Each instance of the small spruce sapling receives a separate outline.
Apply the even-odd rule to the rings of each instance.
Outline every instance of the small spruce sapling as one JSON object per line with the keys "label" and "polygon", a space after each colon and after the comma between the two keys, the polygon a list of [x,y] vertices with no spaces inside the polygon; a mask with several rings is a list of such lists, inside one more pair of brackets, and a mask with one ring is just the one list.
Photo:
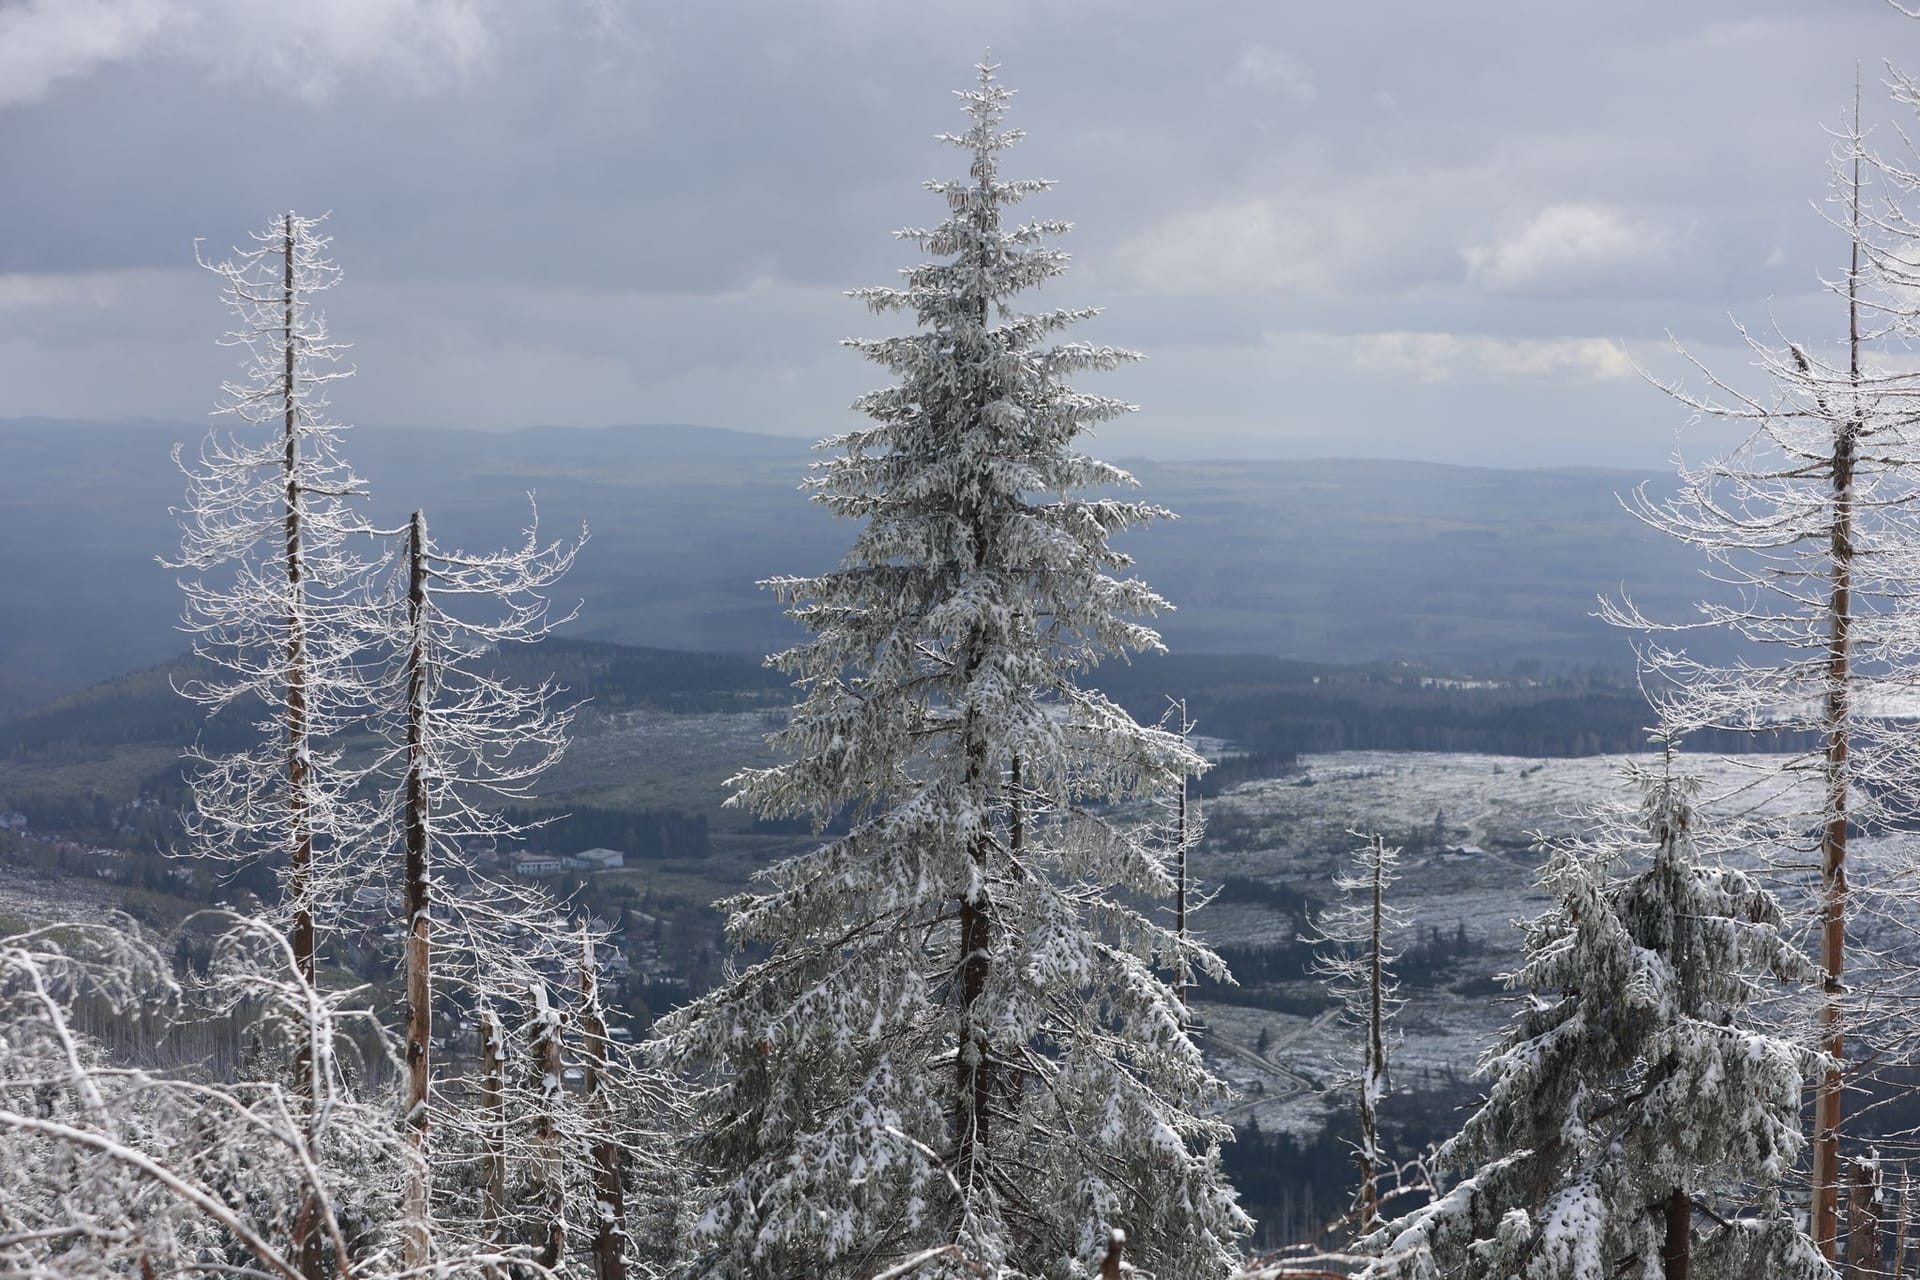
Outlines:
{"label": "small spruce sapling", "polygon": [[1671,754],[1659,772],[1634,772],[1643,798],[1636,814],[1616,813],[1599,838],[1551,845],[1542,881],[1557,905],[1525,926],[1526,958],[1509,982],[1530,995],[1507,1034],[1481,1065],[1491,1084],[1484,1103],[1437,1155],[1436,1166],[1466,1174],[1423,1207],[1376,1231],[1362,1246],[1377,1258],[1364,1273],[1369,1280],[1471,1280],[1492,1275],[1541,1280],[1594,1280],[1622,1274],[1647,1278],[1822,1280],[1834,1274],[1781,1198],[1780,1188],[1807,1145],[1798,1125],[1803,1082],[1823,1064],[1818,1054],[1757,1028],[1748,1010],[1770,981],[1806,978],[1813,967],[1781,934],[1781,912],[1770,894],[1745,872],[1704,862],[1697,850],[1696,780],[1673,774]]}

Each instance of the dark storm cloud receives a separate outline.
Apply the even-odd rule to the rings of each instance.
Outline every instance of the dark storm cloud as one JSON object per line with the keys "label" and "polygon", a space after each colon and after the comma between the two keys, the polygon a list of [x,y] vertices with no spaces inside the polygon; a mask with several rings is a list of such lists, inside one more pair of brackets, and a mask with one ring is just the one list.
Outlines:
{"label": "dark storm cloud", "polygon": [[991,44],[1030,137],[1012,165],[1061,180],[1044,212],[1073,220],[1076,266],[1059,296],[1108,306],[1092,336],[1146,348],[1153,359],[1111,381],[1150,412],[1109,434],[1115,448],[1659,463],[1679,415],[1638,380],[1625,353],[1658,369],[1668,327],[1710,355],[1727,354],[1727,311],[1822,329],[1816,272],[1836,265],[1837,239],[1807,204],[1821,195],[1826,141],[1864,61],[1869,115],[1887,119],[1878,61],[1920,52],[1920,26],[1876,1],[1667,3],[1103,4],[1085,0],[1005,0],[937,7],[882,2],[508,5],[504,0],[346,0],[294,9],[231,0],[0,0],[0,413],[197,415],[227,366],[211,284],[190,269],[195,236],[224,247],[281,208],[329,209],[347,279],[329,307],[362,372],[338,401],[357,420],[487,425],[673,420],[818,434],[845,424],[844,404],[876,378],[834,340],[878,326],[839,291],[885,280],[908,256],[888,231],[940,216],[918,182],[958,170],[959,157],[929,139],[958,120],[948,93]]}

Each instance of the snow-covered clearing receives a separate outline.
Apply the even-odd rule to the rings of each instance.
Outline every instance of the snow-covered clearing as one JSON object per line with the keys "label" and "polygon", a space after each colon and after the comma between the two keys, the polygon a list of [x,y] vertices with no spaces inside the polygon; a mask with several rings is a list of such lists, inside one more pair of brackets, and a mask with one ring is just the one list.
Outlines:
{"label": "snow-covered clearing", "polygon": [[[1534,884],[1540,864],[1533,837],[1580,834],[1591,826],[1581,815],[1598,802],[1631,800],[1635,792],[1622,776],[1629,756],[1537,759],[1487,755],[1368,751],[1304,756],[1293,776],[1241,784],[1204,806],[1211,832],[1193,865],[1204,885],[1249,879],[1326,903],[1334,869],[1357,842],[1351,831],[1378,832],[1406,849],[1398,895],[1421,935],[1432,929],[1450,938],[1461,926],[1478,949],[1444,984],[1414,991],[1397,1024],[1401,1039],[1391,1055],[1397,1089],[1451,1077],[1465,1078],[1508,1017],[1510,1006],[1485,980],[1511,968],[1521,951],[1515,921],[1537,914],[1549,904]],[[1216,1068],[1242,1092],[1231,1113],[1238,1124],[1255,1117],[1263,1129],[1311,1133],[1348,1100],[1324,1094],[1341,1034],[1335,1022],[1210,1001],[1200,1008]],[[1813,808],[1818,798],[1809,784],[1787,792],[1750,785],[1783,762],[1777,755],[1721,759],[1703,756],[1684,763],[1706,781],[1703,807],[1713,822]],[[1218,946],[1273,945],[1293,940],[1297,924],[1284,908],[1243,893],[1224,893],[1195,918],[1196,928]],[[1915,835],[1854,838],[1855,883],[1872,884],[1915,873]],[[1770,877],[1792,922],[1806,919],[1810,870],[1789,870]],[[1895,929],[1862,919],[1863,936],[1891,945]],[[1278,986],[1304,1002],[1318,994],[1311,980]],[[1265,1054],[1254,1051],[1264,1029],[1269,1043]]]}

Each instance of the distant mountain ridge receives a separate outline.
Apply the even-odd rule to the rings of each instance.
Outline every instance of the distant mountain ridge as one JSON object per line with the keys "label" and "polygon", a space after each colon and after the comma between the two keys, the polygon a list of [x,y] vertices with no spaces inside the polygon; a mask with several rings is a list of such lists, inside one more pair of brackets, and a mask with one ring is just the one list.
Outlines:
{"label": "distant mountain ridge", "polygon": [[[1589,617],[1596,594],[1628,585],[1647,610],[1681,617],[1700,588],[1696,558],[1645,530],[1619,507],[1615,495],[1655,476],[1587,469],[1512,471],[1425,463],[1330,460],[1291,462],[1131,462],[1143,498],[1175,510],[1181,518],[1121,539],[1143,576],[1178,607],[1160,626],[1175,649],[1347,662],[1423,658],[1454,670],[1496,670],[1527,660],[1551,667],[1628,662],[1629,642]],[[389,523],[424,505],[442,542],[476,548],[517,538],[535,491],[544,532],[562,536],[586,524],[592,535],[561,598],[585,602],[571,635],[667,648],[759,654],[791,642],[796,633],[757,579],[820,571],[836,562],[852,535],[797,491],[814,452],[801,439],[688,426],[658,425],[591,429],[543,427],[505,433],[364,427],[348,431],[344,452],[371,487],[373,519]],[[203,424],[0,419],[0,467],[8,494],[1,507],[0,715],[168,657],[180,650],[178,588],[154,559],[178,546],[171,508],[184,492],[168,450],[203,437]]]}

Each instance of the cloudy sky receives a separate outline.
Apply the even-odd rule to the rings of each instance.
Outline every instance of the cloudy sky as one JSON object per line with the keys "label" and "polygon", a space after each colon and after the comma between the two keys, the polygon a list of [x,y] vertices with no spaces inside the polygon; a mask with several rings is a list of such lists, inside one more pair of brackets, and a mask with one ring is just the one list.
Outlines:
{"label": "cloudy sky", "polygon": [[1669,330],[1710,363],[1739,369],[1730,316],[1825,343],[1840,335],[1840,313],[1818,282],[1841,267],[1844,244],[1819,216],[1827,148],[1863,66],[1867,114],[1892,142],[1884,62],[1920,67],[1920,25],[1879,0],[1457,0],[975,1],[960,5],[849,0],[0,0],[0,416],[199,418],[230,368],[215,280],[193,265],[196,238],[216,257],[283,208],[328,211],[344,279],[328,308],[360,371],[334,398],[343,417],[365,425],[480,426],[681,422],[815,436],[847,426],[846,404],[878,376],[836,340],[885,330],[842,291],[888,279],[910,252],[889,233],[940,216],[920,182],[964,166],[932,136],[959,120],[950,95],[990,46],[1029,137],[1008,170],[1059,180],[1043,211],[1073,221],[1074,267],[1056,299],[1106,307],[1086,336],[1143,349],[1150,359],[1101,383],[1144,409],[1106,434],[1106,452],[1230,456],[1391,456],[1516,465],[1661,465],[1685,416],[1635,371],[1670,372]]}

